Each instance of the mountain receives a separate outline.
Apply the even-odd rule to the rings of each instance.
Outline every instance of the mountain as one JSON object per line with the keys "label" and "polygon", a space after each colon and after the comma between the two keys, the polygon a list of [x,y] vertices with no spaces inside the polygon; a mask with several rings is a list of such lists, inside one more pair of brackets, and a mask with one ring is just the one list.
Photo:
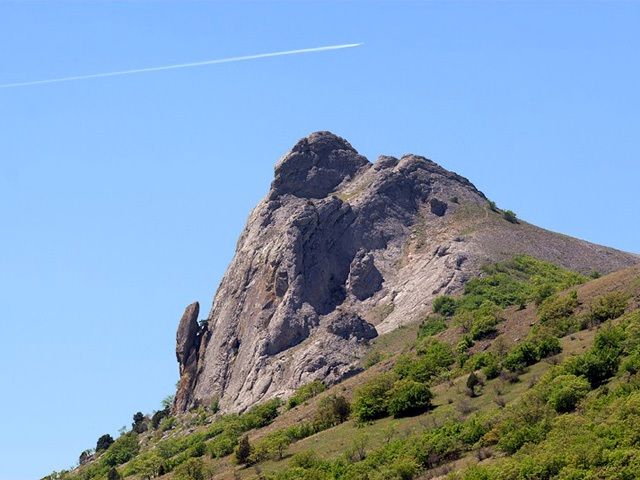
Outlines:
{"label": "mountain", "polygon": [[198,323],[199,303],[188,305],[178,327],[176,353],[181,376],[173,408],[177,414],[216,401],[224,412],[242,411],[265,399],[289,396],[299,387],[319,379],[329,386],[358,373],[369,342],[377,336],[422,320],[431,310],[434,297],[461,292],[468,280],[481,274],[483,266],[510,259],[517,254],[526,254],[578,272],[605,274],[638,263],[637,256],[544,230],[516,218],[513,212],[501,210],[465,178],[419,155],[381,156],[372,164],[345,140],[329,132],[316,132],[299,141],[276,165],[270,191],[249,216],[232,261],[219,286],[206,321]]}

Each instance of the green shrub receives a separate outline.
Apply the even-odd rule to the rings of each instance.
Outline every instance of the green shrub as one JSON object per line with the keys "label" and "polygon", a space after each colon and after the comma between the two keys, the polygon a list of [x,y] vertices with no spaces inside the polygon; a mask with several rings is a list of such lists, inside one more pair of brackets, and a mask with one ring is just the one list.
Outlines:
{"label": "green shrub", "polygon": [[445,462],[453,460],[458,457],[465,448],[463,437],[464,424],[460,422],[447,422],[446,424],[434,430],[427,430],[417,438],[410,441],[410,451],[412,455],[422,467],[429,469],[433,468]]}
{"label": "green shrub", "polygon": [[247,435],[243,435],[240,439],[236,448],[234,452],[235,459],[237,463],[243,465],[248,463],[252,452],[252,449]]}
{"label": "green shrub", "polygon": [[318,455],[314,452],[309,450],[305,450],[307,451],[300,452],[293,455],[290,461],[290,466],[295,467],[306,469],[310,469],[315,467],[319,464],[319,460]]}
{"label": "green shrub", "polygon": [[590,351],[580,356],[571,359],[565,366],[565,370],[569,373],[578,376],[582,376],[588,380],[592,387],[596,387],[602,384],[617,372],[619,361],[618,354],[610,350],[606,351]]}
{"label": "green shrub", "polygon": [[427,338],[417,342],[416,349],[417,353],[436,368],[444,368],[450,366],[454,361],[453,351],[451,347],[448,343],[435,339]]}
{"label": "green shrub", "polygon": [[495,332],[497,324],[501,321],[500,316],[500,308],[496,304],[489,300],[485,300],[478,304],[475,303],[460,310],[453,318],[454,323],[462,328],[463,332],[468,333],[472,339],[479,339],[487,336]]}
{"label": "green shrub", "polygon": [[376,350],[372,350],[366,355],[363,361],[363,369],[367,369],[375,365],[383,360],[384,356],[381,352]]}
{"label": "green shrub", "polygon": [[489,336],[497,331],[497,325],[500,320],[498,316],[498,308],[485,302],[479,309],[474,312],[474,316],[470,331],[471,337],[476,340]]}
{"label": "green shrub", "polygon": [[177,422],[176,418],[172,416],[168,416],[161,420],[159,425],[159,429],[162,433],[163,432],[173,429],[177,423]]}
{"label": "green shrub", "polygon": [[468,394],[473,397],[476,395],[476,387],[480,386],[481,382],[477,375],[473,371],[467,376],[466,386]]}
{"label": "green shrub", "polygon": [[525,368],[536,363],[542,359],[561,352],[561,348],[559,340],[555,337],[547,333],[538,333],[530,336],[530,338],[515,346],[507,355],[502,363],[503,367],[513,372],[520,372]]}
{"label": "green shrub", "polygon": [[516,215],[513,211],[509,210],[505,210],[502,214],[504,219],[511,223],[515,224],[519,223],[518,222]]}
{"label": "green shrub", "polygon": [[470,371],[474,371],[480,369],[486,365],[489,360],[489,357],[493,356],[494,354],[490,352],[482,351],[483,352],[478,352],[474,354],[468,358],[465,364],[466,369]]}
{"label": "green shrub", "polygon": [[324,427],[328,427],[340,424],[347,420],[351,412],[351,406],[348,401],[344,396],[332,394],[325,397],[320,400],[316,411],[314,424]]}
{"label": "green shrub", "polygon": [[445,295],[437,297],[434,301],[432,307],[434,313],[447,317],[453,316],[455,314],[457,307],[457,300],[450,296]]}
{"label": "green shrub", "polygon": [[623,371],[627,372],[632,375],[634,375],[640,371],[640,350],[637,350],[628,357],[623,361],[621,367]]}
{"label": "green shrub", "polygon": [[590,384],[584,378],[573,375],[560,375],[553,379],[550,385],[550,391],[548,401],[551,406],[559,413],[566,413],[574,410],[578,402],[583,399],[590,390]]}
{"label": "green shrub", "polygon": [[418,382],[426,383],[443,371],[454,362],[454,356],[450,345],[432,338],[425,338],[418,341],[416,348],[417,355],[406,354],[399,357],[394,368],[395,373],[401,378],[411,379]]}
{"label": "green shrub", "polygon": [[463,336],[460,340],[456,345],[455,349],[457,354],[460,355],[466,354],[467,350],[474,345],[474,342],[470,335],[463,335]]}
{"label": "green shrub", "polygon": [[167,408],[162,410],[157,411],[152,415],[150,423],[153,429],[158,429],[162,420],[167,417],[169,416],[170,412]]}
{"label": "green shrub", "polygon": [[513,348],[505,358],[502,363],[505,368],[513,372],[517,372],[521,371],[528,366],[533,364],[538,361],[536,346],[532,342],[524,341]]}
{"label": "green shrub", "polygon": [[320,381],[316,380],[302,386],[297,389],[293,395],[289,399],[287,404],[287,408],[290,409],[295,407],[303,403],[307,400],[317,395],[325,390],[326,386]]}
{"label": "green shrub", "polygon": [[256,428],[260,428],[265,426],[272,422],[278,415],[278,408],[280,407],[281,403],[280,399],[274,398],[251,408],[247,413],[243,414],[240,418],[241,426],[244,431]]}
{"label": "green shrub", "polygon": [[472,465],[465,470],[461,476],[456,476],[455,479],[466,480],[493,480],[496,478],[493,473],[486,466]]}
{"label": "green shrub", "polygon": [[502,369],[499,360],[495,354],[491,354],[487,356],[487,362],[482,369],[482,371],[486,378],[489,380],[496,378],[500,375]]}
{"label": "green shrub", "polygon": [[569,359],[564,366],[564,370],[568,373],[578,376],[584,376],[594,388],[602,384],[616,373],[618,369],[626,338],[624,329],[618,326],[614,327],[610,326],[600,330],[594,340],[593,346],[589,351],[582,355]]}
{"label": "green shrub", "polygon": [[219,398],[216,396],[211,399],[210,404],[210,411],[214,414],[218,413],[220,409],[220,403]]}
{"label": "green shrub", "polygon": [[115,466],[123,464],[133,458],[139,452],[139,446],[137,436],[132,433],[128,433],[118,438],[108,449],[104,454],[101,459],[104,464],[110,466]]}
{"label": "green shrub", "polygon": [[541,323],[552,329],[556,335],[561,336],[580,330],[583,327],[581,321],[573,316],[579,304],[576,291],[575,290],[566,295],[562,296],[555,294],[544,300],[538,309],[538,317]]}
{"label": "green shrub", "polygon": [[352,409],[352,413],[357,422],[361,423],[385,416],[387,415],[387,402],[388,392],[392,389],[394,382],[394,376],[390,374],[382,374],[366,383],[355,391]]}
{"label": "green shrub", "polygon": [[203,440],[199,440],[192,446],[187,450],[190,457],[198,457],[202,456],[206,453],[207,449],[207,445],[205,444]]}
{"label": "green shrub", "polygon": [[197,458],[191,458],[176,468],[174,472],[173,479],[178,480],[205,480],[209,478],[209,473],[203,461]]}
{"label": "green shrub", "polygon": [[165,469],[164,459],[159,456],[155,451],[148,451],[138,455],[127,463],[123,470],[123,475],[126,477],[133,475],[137,475],[142,478],[154,478],[161,474]]}
{"label": "green shrub", "polygon": [[316,416],[313,422],[300,422],[283,429],[286,435],[292,442],[298,440],[306,438],[320,431],[333,426],[327,419]]}
{"label": "green shrub", "polygon": [[509,454],[515,453],[527,443],[536,444],[543,440],[550,429],[553,416],[551,409],[544,404],[541,404],[534,399],[522,401],[515,405],[507,411],[505,417],[494,427],[493,434],[498,437],[497,447]]}
{"label": "green shrub", "polygon": [[213,458],[221,458],[232,453],[238,442],[238,437],[236,433],[232,431],[226,431],[220,434],[207,443],[207,448],[209,455]]}
{"label": "green shrub", "polygon": [[420,468],[416,460],[412,458],[408,457],[399,457],[392,462],[389,468],[389,472],[392,476],[391,477],[387,476],[384,478],[391,478],[401,480],[410,480],[414,479]]}
{"label": "green shrub", "polygon": [[483,267],[484,276],[472,279],[466,283],[463,297],[458,300],[457,312],[464,310],[472,310],[480,306],[484,302],[488,301],[500,307],[506,307],[514,305],[521,305],[532,300],[539,300],[549,293],[554,293],[585,282],[587,278],[577,273],[569,271],[557,266],[526,255],[518,255],[509,261]]}
{"label": "green shrub", "polygon": [[588,315],[589,319],[592,324],[598,324],[610,319],[614,319],[617,318],[623,314],[628,304],[628,295],[621,292],[612,292],[598,298],[590,307]]}
{"label": "green shrub", "polygon": [[425,319],[423,320],[419,327],[418,334],[418,338],[422,338],[431,336],[435,335],[440,332],[446,330],[447,326],[445,319],[439,315],[430,315]]}
{"label": "green shrub", "polygon": [[534,343],[536,350],[536,357],[538,361],[561,352],[562,350],[559,339],[548,333],[536,333],[532,335],[531,341]]}
{"label": "green shrub", "polygon": [[284,457],[284,453],[289,445],[291,444],[291,440],[284,430],[277,430],[267,435],[254,445],[249,462],[253,464],[269,459],[276,459],[280,460]]}
{"label": "green shrub", "polygon": [[410,380],[398,380],[388,394],[388,412],[396,418],[400,417],[425,412],[430,406],[433,395],[426,384]]}

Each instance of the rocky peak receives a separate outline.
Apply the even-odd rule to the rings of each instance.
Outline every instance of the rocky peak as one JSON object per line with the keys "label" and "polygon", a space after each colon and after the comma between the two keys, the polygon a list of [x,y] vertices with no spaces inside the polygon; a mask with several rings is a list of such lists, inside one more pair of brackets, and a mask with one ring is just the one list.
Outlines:
{"label": "rocky peak", "polygon": [[367,168],[371,165],[366,158],[360,155],[346,140],[329,132],[316,132],[300,140],[277,164],[275,168],[275,176],[272,186],[271,198],[275,198],[280,195],[289,194],[305,198],[323,198],[333,191],[344,181],[352,178],[360,169]]}
{"label": "rocky peak", "polygon": [[635,263],[637,257],[546,231],[523,222],[512,224],[488,207],[487,199],[471,182],[424,157],[410,154],[398,158],[382,155],[373,166],[344,139],[329,132],[317,132],[299,141],[275,166],[275,175],[269,195],[254,209],[238,242],[235,255],[222,280],[204,326],[198,326],[198,304],[188,306],[178,328],[176,350],[181,376],[174,407],[178,413],[217,397],[224,411],[240,411],[265,398],[289,395],[296,387],[315,380],[331,384],[357,372],[370,340],[405,324],[420,321],[431,309],[431,301],[438,295],[459,292],[470,277],[479,273],[482,265],[525,253],[583,272],[597,270],[603,273]]}

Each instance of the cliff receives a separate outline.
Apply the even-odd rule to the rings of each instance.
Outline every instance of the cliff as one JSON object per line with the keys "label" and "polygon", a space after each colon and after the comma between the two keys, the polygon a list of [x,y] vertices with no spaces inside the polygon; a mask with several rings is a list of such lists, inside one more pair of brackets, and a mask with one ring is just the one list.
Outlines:
{"label": "cliff", "polygon": [[318,132],[301,140],[275,166],[275,176],[268,194],[252,212],[238,242],[235,256],[222,280],[205,323],[198,324],[199,304],[191,304],[186,310],[178,328],[176,353],[180,368],[180,381],[173,408],[179,412],[218,398],[222,410],[239,411],[263,399],[290,394],[296,387],[314,380],[335,383],[360,371],[359,362],[370,339],[424,317],[436,296],[461,291],[467,279],[479,273],[481,266],[524,253],[579,271],[607,273],[637,263],[636,256],[551,232],[504,215],[468,180],[419,155],[407,155],[397,158],[382,155],[373,165],[342,138],[328,132]]}

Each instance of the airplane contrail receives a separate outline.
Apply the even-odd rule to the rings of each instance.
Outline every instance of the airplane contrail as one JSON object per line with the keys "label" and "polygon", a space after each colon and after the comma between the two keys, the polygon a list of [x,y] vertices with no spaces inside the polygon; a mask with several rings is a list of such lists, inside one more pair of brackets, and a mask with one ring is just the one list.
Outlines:
{"label": "airplane contrail", "polygon": [[0,84],[0,89],[66,82],[126,75],[162,71],[195,67],[218,64],[244,61],[257,59],[300,54],[352,48],[363,45],[363,43],[352,43],[291,50],[231,57],[187,63],[135,69],[102,73],[72,76],[42,80],[2,84]]}

